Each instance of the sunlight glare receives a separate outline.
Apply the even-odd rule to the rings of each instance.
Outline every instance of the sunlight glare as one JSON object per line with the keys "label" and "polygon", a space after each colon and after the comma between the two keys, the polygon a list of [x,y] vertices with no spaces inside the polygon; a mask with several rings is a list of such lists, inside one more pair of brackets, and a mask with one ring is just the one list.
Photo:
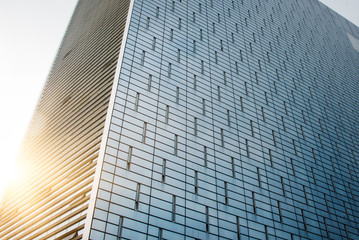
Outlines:
{"label": "sunlight glare", "polygon": [[20,176],[20,172],[18,166],[17,167],[14,160],[10,160],[6,161],[1,159],[0,164],[0,202],[4,196],[4,195],[6,188],[10,188],[12,185],[16,183]]}

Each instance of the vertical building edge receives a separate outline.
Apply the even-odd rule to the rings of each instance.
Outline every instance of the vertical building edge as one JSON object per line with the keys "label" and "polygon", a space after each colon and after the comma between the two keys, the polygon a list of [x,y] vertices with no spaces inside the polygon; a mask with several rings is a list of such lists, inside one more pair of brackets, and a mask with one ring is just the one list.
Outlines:
{"label": "vertical building edge", "polygon": [[85,224],[83,236],[83,239],[90,239],[90,235],[95,205],[96,200],[99,186],[102,168],[109,131],[109,129],[111,122],[111,118],[114,107],[115,100],[116,96],[117,87],[119,82],[120,72],[126,44],[127,43],[127,39],[134,2],[136,0],[130,0],[126,23],[123,35],[122,42],[118,59],[114,78],[112,88],[111,94],[108,107],[106,119],[103,132],[99,154],[92,187]]}

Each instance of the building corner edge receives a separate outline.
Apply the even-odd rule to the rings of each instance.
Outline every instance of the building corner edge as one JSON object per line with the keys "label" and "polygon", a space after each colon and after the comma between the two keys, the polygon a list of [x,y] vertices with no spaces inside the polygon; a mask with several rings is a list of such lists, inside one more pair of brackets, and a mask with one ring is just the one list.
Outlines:
{"label": "building corner edge", "polygon": [[104,160],[105,152],[109,130],[111,122],[111,117],[113,112],[119,78],[122,65],[125,47],[127,42],[127,38],[132,14],[134,2],[136,0],[130,0],[126,22],[121,45],[117,64],[113,82],[110,98],[107,111],[101,143],[95,172],[93,182],[88,208],[82,239],[89,240],[94,212],[95,204],[97,196],[100,181],[100,177]]}

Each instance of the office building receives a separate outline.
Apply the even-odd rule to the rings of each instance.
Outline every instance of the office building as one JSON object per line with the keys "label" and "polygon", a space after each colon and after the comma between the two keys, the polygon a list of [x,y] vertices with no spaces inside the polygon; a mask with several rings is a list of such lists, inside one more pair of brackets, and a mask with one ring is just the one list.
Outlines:
{"label": "office building", "polygon": [[0,215],[0,239],[7,239],[282,239],[359,239],[359,151],[358,147],[359,123],[359,28],[316,0],[184,0],[164,1],[126,0],[122,1],[80,0],[76,8],[45,85],[21,151],[20,160],[28,168],[23,185],[9,192],[3,204]]}

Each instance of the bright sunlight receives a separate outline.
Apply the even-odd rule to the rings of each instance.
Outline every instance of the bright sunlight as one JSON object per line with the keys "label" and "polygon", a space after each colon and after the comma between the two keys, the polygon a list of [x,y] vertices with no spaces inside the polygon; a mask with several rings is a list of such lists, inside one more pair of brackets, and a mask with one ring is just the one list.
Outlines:
{"label": "bright sunlight", "polygon": [[6,187],[9,186],[9,187],[16,182],[17,179],[19,179],[19,171],[17,167],[16,166],[15,161],[13,161],[12,159],[7,161],[5,160],[1,160],[0,163],[0,201],[2,200]]}

